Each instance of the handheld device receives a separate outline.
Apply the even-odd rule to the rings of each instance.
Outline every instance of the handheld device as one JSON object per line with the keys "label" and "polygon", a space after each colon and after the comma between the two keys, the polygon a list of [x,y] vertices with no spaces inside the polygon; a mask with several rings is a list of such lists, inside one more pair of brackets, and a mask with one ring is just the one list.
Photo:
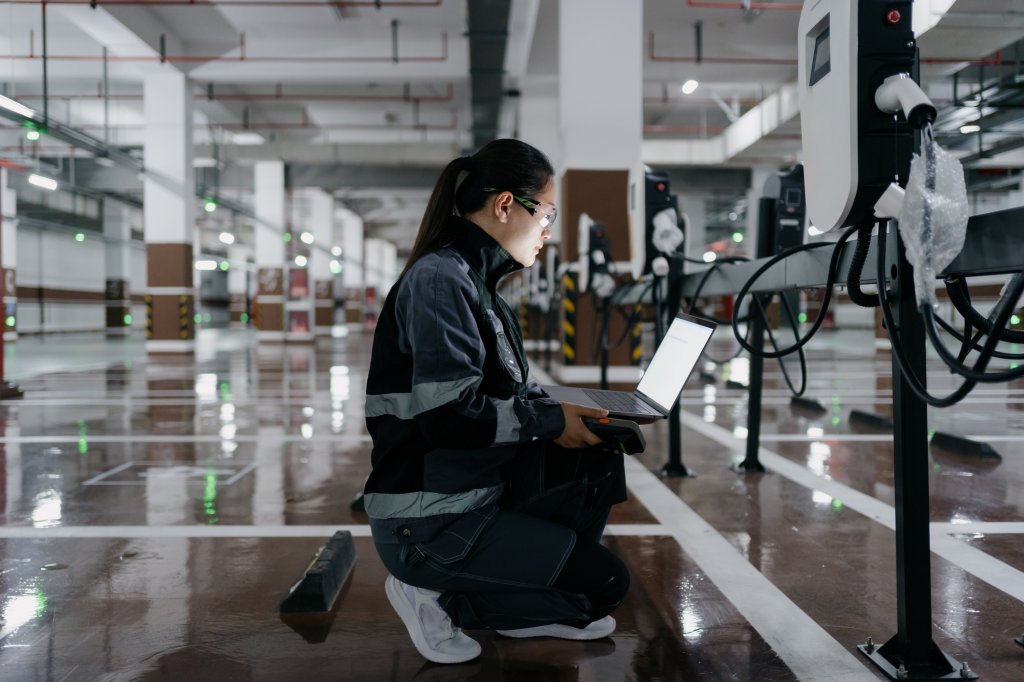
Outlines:
{"label": "handheld device", "polygon": [[589,430],[606,442],[613,443],[625,456],[643,452],[646,446],[646,441],[637,423],[629,420],[612,418],[607,417],[603,418],[586,417],[582,420]]}

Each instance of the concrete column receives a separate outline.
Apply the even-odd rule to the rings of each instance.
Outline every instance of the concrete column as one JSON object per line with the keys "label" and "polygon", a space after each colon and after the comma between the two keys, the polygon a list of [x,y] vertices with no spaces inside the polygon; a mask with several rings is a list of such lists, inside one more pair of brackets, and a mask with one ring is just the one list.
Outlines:
{"label": "concrete column", "polygon": [[279,341],[284,340],[284,270],[285,248],[283,237],[285,230],[285,188],[284,163],[279,161],[262,161],[256,163],[254,168],[255,186],[255,212],[258,223],[255,230],[255,260],[257,271],[257,290],[254,308],[254,321],[260,340]]}
{"label": "concrete column", "polygon": [[230,267],[228,271],[229,319],[231,324],[248,327],[250,315],[248,288],[249,267],[248,262],[250,258],[251,250],[248,246],[235,244],[228,247],[228,258],[230,262]]}
{"label": "concrete column", "polygon": [[169,71],[147,75],[144,82],[144,109],[145,113],[144,152],[146,175],[144,182],[144,229],[147,257],[147,349],[151,351],[190,352],[194,350],[195,329],[193,319],[195,303],[193,251],[195,214],[194,175],[192,164],[192,93],[188,80],[182,73]]}
{"label": "concrete column", "polygon": [[311,249],[309,268],[315,291],[314,311],[315,323],[314,330],[316,335],[329,336],[334,323],[334,300],[333,287],[334,277],[330,263],[334,257],[330,250],[334,244],[334,200],[333,195],[318,189],[310,193],[310,221],[309,228],[314,236],[314,242]]}
{"label": "concrete column", "polygon": [[559,177],[564,169],[562,165],[562,143],[559,133],[559,127],[552,123],[559,120],[559,96],[557,79],[550,82],[541,78],[532,78],[525,83],[519,103],[520,111],[520,139],[543,151],[551,161]]}
{"label": "concrete column", "polygon": [[129,282],[131,271],[131,213],[127,206],[112,200],[105,200],[103,207],[103,228],[106,239],[106,331],[108,336],[125,336],[130,334],[134,322],[131,312],[131,294]]}
{"label": "concrete column", "polygon": [[0,272],[2,276],[0,283],[3,305],[0,315],[0,327],[3,331],[5,341],[17,339],[17,300],[16,277],[17,249],[17,227],[16,192],[7,186],[8,170],[0,167],[0,211],[5,218],[2,218],[2,229],[0,229],[0,255],[3,259],[0,263]]}
{"label": "concrete column", "polygon": [[[630,261],[630,222],[643,229],[644,184],[641,160],[643,56],[643,3],[614,0],[565,0],[559,3],[558,131],[561,142],[561,172],[559,194],[562,262],[576,261],[579,255],[578,224],[582,212],[605,225],[613,262]],[[562,341],[564,350],[562,371],[555,371],[564,383],[597,383],[596,340],[589,331],[595,328],[596,302],[589,292],[577,296],[578,284],[563,279]],[[610,381],[633,384],[639,372],[632,365],[630,344],[623,344],[611,357]],[[618,338],[623,330],[618,319],[610,331],[611,338]],[[568,372],[567,365],[577,366]]]}
{"label": "concrete column", "polygon": [[341,206],[336,211],[336,230],[340,230],[340,242],[342,249],[342,281],[344,289],[345,309],[345,323],[350,324],[361,324],[363,320],[363,306],[366,284],[364,272],[364,226],[362,218],[354,212]]}

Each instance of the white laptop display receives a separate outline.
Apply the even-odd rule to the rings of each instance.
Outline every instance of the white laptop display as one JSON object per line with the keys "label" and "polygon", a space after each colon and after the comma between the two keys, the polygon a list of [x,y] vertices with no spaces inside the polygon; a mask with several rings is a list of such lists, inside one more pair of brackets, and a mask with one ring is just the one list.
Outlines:
{"label": "white laptop display", "polygon": [[611,417],[617,418],[650,420],[667,417],[678,398],[684,385],[697,364],[717,325],[711,321],[679,313],[673,321],[634,392],[617,391],[546,385],[541,387],[553,398],[560,401],[608,409]]}

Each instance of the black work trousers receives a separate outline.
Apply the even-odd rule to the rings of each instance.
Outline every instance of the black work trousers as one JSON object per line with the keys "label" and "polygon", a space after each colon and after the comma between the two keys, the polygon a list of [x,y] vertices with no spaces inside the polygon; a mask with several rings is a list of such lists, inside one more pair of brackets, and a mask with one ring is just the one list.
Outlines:
{"label": "black work trousers", "polygon": [[611,613],[623,601],[630,581],[627,566],[599,542],[612,505],[627,499],[622,455],[602,445],[583,449],[564,449],[547,442],[536,441],[523,446],[504,471],[506,489],[501,501],[464,514],[427,542],[403,544],[376,544],[387,570],[404,583],[442,592],[439,602],[457,626],[465,628],[514,629],[559,623],[582,627]]}

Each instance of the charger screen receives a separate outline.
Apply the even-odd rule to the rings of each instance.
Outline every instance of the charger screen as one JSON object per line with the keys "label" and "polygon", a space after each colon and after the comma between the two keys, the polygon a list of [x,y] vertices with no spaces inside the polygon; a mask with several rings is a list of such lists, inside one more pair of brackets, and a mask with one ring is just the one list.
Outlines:
{"label": "charger screen", "polygon": [[830,28],[827,23],[822,31],[815,37],[814,48],[809,82],[809,86],[813,86],[830,72],[831,63],[830,56]]}

